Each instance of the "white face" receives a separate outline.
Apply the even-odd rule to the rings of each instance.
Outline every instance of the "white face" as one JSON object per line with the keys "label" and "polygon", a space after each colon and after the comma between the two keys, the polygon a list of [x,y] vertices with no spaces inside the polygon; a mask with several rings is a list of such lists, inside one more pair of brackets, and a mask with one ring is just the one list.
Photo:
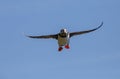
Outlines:
{"label": "white face", "polygon": [[60,33],[67,33],[67,30],[66,29],[62,29],[61,28]]}

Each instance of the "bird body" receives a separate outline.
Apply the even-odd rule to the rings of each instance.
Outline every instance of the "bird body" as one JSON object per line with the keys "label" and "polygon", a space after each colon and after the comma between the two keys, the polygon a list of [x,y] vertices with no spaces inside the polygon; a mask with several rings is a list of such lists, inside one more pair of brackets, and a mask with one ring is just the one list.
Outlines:
{"label": "bird body", "polygon": [[65,37],[62,37],[58,35],[58,44],[59,46],[63,46],[69,43],[69,35]]}
{"label": "bird body", "polygon": [[102,21],[101,25],[96,28],[89,30],[82,31],[74,32],[70,32],[70,33],[66,31],[68,30],[64,29],[61,29],[59,33],[57,34],[46,35],[38,36],[29,36],[27,37],[34,38],[40,38],[38,39],[42,38],[46,39],[51,38],[56,39],[58,42],[58,47],[59,45],[58,51],[61,51],[63,48],[64,45],[66,49],[69,49],[70,48],[69,44],[70,38],[74,36],[83,34],[87,33],[92,32],[100,28],[103,24],[103,23]]}

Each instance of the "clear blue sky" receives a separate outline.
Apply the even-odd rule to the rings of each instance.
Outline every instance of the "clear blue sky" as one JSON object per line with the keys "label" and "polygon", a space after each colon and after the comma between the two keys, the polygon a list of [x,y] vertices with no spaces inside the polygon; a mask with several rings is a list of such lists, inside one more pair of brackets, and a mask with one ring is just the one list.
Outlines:
{"label": "clear blue sky", "polygon": [[[120,0],[0,0],[0,79],[120,79],[120,21]],[[102,21],[104,22],[104,26],[98,30],[94,32],[87,34],[79,36],[74,37],[71,39],[70,46],[71,47],[69,50],[65,49],[60,53],[56,50],[58,49],[57,41],[50,39],[46,40],[42,40],[30,39],[25,37],[23,33],[30,35],[42,35],[58,33],[61,28],[67,28],[70,32],[91,29],[97,27]]]}

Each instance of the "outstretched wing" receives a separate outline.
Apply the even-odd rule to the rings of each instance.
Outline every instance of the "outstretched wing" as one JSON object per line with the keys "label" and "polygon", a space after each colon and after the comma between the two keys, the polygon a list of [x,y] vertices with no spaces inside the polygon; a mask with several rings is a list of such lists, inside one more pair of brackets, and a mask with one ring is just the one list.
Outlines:
{"label": "outstretched wing", "polygon": [[36,36],[28,36],[26,37],[32,38],[43,39],[47,39],[51,38],[56,39],[58,38],[58,34],[53,34],[55,35],[48,35]]}
{"label": "outstretched wing", "polygon": [[70,37],[77,35],[88,33],[96,30],[100,28],[103,24],[103,23],[102,21],[101,25],[96,28],[89,30],[76,32],[72,32],[70,33]]}

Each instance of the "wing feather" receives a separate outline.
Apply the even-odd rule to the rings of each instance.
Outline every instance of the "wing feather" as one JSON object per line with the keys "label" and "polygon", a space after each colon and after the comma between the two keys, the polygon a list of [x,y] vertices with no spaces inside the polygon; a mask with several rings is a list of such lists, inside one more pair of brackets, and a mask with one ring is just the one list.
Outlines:
{"label": "wing feather", "polygon": [[103,23],[102,21],[101,25],[100,25],[96,28],[89,30],[76,32],[72,32],[70,33],[70,37],[77,35],[79,35],[87,33],[92,32],[100,28],[103,24]]}
{"label": "wing feather", "polygon": [[50,38],[57,39],[58,35],[59,34],[56,34],[52,35],[48,35],[36,36],[27,36],[27,37],[31,38],[44,39],[49,39]]}

